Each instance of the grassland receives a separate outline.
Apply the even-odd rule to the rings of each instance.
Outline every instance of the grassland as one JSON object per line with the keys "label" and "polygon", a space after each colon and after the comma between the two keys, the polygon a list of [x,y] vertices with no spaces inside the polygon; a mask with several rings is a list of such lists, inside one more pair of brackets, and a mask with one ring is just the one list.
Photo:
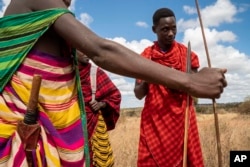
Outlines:
{"label": "grassland", "polygon": [[[136,167],[137,153],[139,134],[140,114],[141,108],[135,108],[131,109],[125,109],[121,110],[121,116],[119,119],[115,130],[109,132],[112,147],[114,152],[115,158],[115,167]],[[229,162],[230,150],[250,150],[250,114],[240,114],[231,110],[229,111],[224,109],[221,107],[217,111],[218,113],[220,134],[221,146],[223,158],[223,167],[229,167]],[[214,117],[213,113],[208,111],[202,114],[197,114],[197,120],[198,124],[204,159],[205,167],[217,167],[217,151],[215,130]]]}

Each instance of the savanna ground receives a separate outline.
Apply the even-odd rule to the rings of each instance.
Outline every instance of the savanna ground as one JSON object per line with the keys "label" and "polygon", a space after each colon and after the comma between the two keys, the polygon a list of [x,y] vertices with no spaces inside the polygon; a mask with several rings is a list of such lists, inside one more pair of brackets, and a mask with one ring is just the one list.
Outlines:
{"label": "savanna ground", "polygon": [[[140,115],[141,108],[135,108],[131,109],[121,109],[121,115],[117,123],[115,130],[110,131],[110,138],[112,147],[114,152],[115,160],[115,167],[136,167],[137,153],[139,137]],[[222,155],[223,167],[229,167],[230,150],[250,150],[250,114],[239,114],[238,110],[234,108],[225,108],[217,108],[216,110],[218,114],[220,135],[221,147]],[[214,115],[211,109],[205,109],[202,113],[197,113],[197,120],[202,148],[205,167],[217,167],[218,163],[216,135],[215,130]]]}

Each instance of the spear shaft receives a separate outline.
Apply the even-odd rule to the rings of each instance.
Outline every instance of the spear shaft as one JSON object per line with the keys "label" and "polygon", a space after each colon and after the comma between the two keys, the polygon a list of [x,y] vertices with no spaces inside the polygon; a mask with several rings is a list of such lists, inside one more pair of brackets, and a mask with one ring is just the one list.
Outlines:
{"label": "spear shaft", "polygon": [[[220,137],[219,126],[218,115],[216,111],[216,104],[215,99],[212,99],[213,104],[213,108],[215,124],[215,128],[217,144],[218,158],[218,167],[222,167],[222,157],[221,146]],[[197,11],[199,18],[200,25],[202,33],[203,40],[205,48],[206,54],[208,65],[209,68],[211,68],[211,63],[209,54],[207,44],[205,35],[203,25],[201,16],[198,3],[198,0],[195,0]]]}
{"label": "spear shaft", "polygon": [[[189,115],[190,109],[189,111],[190,104],[189,99],[190,97],[187,93],[187,101],[185,113],[184,131],[184,140],[183,157],[183,167],[187,167],[187,155],[188,143],[188,139],[189,123]],[[191,45],[189,40],[188,45],[186,61],[186,73],[190,73],[191,71]]]}

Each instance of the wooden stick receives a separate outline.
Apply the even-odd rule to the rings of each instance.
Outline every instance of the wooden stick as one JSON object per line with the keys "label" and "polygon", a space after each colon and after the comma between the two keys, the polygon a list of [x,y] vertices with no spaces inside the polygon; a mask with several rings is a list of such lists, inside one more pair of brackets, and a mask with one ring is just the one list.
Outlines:
{"label": "wooden stick", "polygon": [[[216,137],[217,143],[218,159],[218,167],[222,167],[222,158],[221,145],[220,138],[219,125],[218,116],[216,110],[216,104],[215,99],[212,99],[213,104],[213,108],[215,124]],[[195,0],[196,4],[197,11],[199,18],[200,25],[201,27],[202,35],[204,43],[207,59],[208,65],[208,67],[212,68],[211,67],[210,57],[209,54],[207,44],[204,31],[202,20],[199,8],[198,1],[199,0]]]}
{"label": "wooden stick", "polygon": [[41,76],[36,74],[33,77],[32,86],[30,94],[29,102],[27,108],[27,110],[31,110],[32,111],[37,109],[38,98],[40,89],[41,81]]}
{"label": "wooden stick", "polygon": [[184,139],[184,143],[183,158],[183,167],[187,167],[187,153],[188,137],[188,128],[189,124],[188,126],[189,118],[189,106],[187,106],[185,112],[185,124]]}
{"label": "wooden stick", "polygon": [[[187,95],[187,103],[185,113],[185,119],[184,136],[184,140],[183,157],[183,167],[187,167],[187,155],[188,138],[189,122],[189,98],[190,98],[188,94]],[[189,41],[188,43],[188,47],[186,61],[186,72],[189,73],[190,73],[191,67],[191,45]]]}
{"label": "wooden stick", "polygon": [[23,144],[26,156],[28,167],[32,167],[34,166],[33,155],[32,155],[34,150],[36,149],[41,129],[40,125],[37,123],[38,111],[37,107],[38,103],[39,92],[41,83],[41,76],[39,75],[34,75],[33,77],[31,90],[26,112],[23,121],[19,121],[17,127],[17,131],[20,137]]}
{"label": "wooden stick", "polygon": [[35,124],[36,124],[36,122],[38,115],[37,107],[39,94],[41,82],[41,76],[36,74],[33,77],[32,85],[30,94],[29,101],[28,103],[26,113],[23,122],[30,125]]}

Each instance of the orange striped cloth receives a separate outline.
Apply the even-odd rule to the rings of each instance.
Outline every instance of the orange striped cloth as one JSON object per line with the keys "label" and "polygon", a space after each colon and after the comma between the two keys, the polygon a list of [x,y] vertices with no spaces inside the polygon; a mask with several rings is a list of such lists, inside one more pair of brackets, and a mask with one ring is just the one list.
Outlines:
{"label": "orange striped cloth", "polygon": [[[142,113],[141,120],[140,135],[138,159],[138,167],[150,167],[154,166],[165,167],[171,167],[182,166],[184,135],[184,123],[187,95],[181,91],[168,89],[165,86],[153,84],[149,84],[149,91],[145,99],[145,104]],[[185,72],[186,66],[187,48],[182,44],[174,42],[169,52],[162,52],[157,42],[155,42],[153,46],[147,47],[141,55],[163,65]],[[203,167],[203,161],[196,119],[195,111],[190,97],[191,102],[189,106],[190,115],[188,137],[188,166],[197,167]],[[191,57],[192,58],[191,65],[193,69],[198,68],[199,64],[197,55],[192,52]]]}

